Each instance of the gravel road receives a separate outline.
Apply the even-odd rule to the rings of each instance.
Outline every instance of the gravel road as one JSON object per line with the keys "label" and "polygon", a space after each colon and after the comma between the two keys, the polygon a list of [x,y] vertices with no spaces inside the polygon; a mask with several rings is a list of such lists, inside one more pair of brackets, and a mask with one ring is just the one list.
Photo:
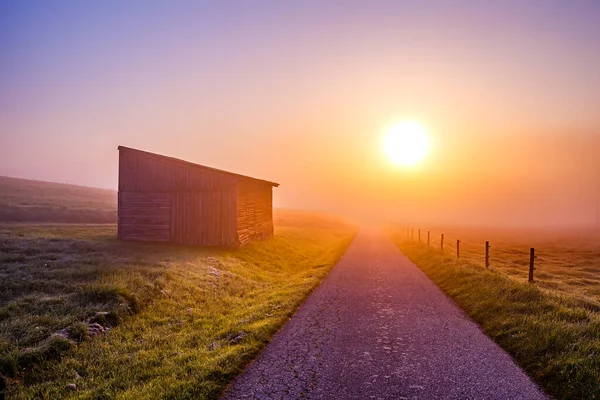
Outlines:
{"label": "gravel road", "polygon": [[483,333],[479,327],[420,270],[382,233],[374,230],[362,230],[339,262],[254,362],[231,384],[223,399],[529,399],[545,399],[545,395],[522,371],[507,354]]}

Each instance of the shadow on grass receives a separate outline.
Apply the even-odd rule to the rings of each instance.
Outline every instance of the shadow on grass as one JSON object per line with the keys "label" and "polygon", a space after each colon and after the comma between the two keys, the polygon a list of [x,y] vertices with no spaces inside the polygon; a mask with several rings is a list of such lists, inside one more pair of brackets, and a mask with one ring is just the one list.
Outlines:
{"label": "shadow on grass", "polygon": [[54,359],[70,349],[73,343],[88,339],[92,336],[86,328],[107,329],[115,327],[125,317],[139,312],[150,304],[155,297],[164,295],[165,282],[170,279],[169,265],[181,263],[193,263],[198,260],[235,254],[237,250],[225,248],[205,248],[158,243],[123,242],[116,239],[114,226],[99,225],[81,226],[57,225],[30,226],[15,224],[0,227],[0,275],[3,279],[0,294],[0,375],[13,377],[43,360]]}

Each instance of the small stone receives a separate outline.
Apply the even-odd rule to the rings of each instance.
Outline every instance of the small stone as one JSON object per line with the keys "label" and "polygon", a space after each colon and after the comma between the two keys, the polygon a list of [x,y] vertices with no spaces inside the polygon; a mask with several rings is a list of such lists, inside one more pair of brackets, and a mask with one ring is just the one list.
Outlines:
{"label": "small stone", "polygon": [[239,334],[235,335],[230,335],[229,338],[229,342],[232,344],[236,344],[242,341],[247,334],[244,332],[240,332]]}
{"label": "small stone", "polygon": [[98,323],[92,323],[88,324],[88,331],[90,336],[92,337],[105,333],[108,329]]}

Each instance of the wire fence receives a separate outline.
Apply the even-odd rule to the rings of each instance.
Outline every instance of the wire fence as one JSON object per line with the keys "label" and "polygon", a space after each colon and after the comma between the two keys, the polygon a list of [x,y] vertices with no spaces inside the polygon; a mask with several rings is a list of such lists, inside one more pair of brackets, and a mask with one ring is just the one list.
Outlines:
{"label": "wire fence", "polygon": [[[452,255],[459,259],[462,258],[472,261],[481,262],[487,270],[493,265],[505,267],[519,267],[528,266],[528,282],[535,283],[534,276],[534,272],[536,268],[536,259],[549,263],[554,263],[558,262],[545,258],[536,257],[535,248],[530,248],[528,252],[520,250],[510,249],[495,246],[491,246],[490,241],[486,241],[482,243],[463,241],[457,238],[449,238],[443,233],[434,236],[431,231],[411,228],[403,228],[402,230],[408,239],[414,240],[436,248],[444,254]],[[514,256],[511,260],[504,259],[500,254],[507,256],[509,255]],[[474,247],[482,250],[477,253],[473,248]],[[505,271],[499,271],[504,274],[511,275]]]}
{"label": "wire fence", "polygon": [[[561,296],[565,296],[573,299],[596,310],[600,310],[600,298],[595,294],[582,294],[578,292],[573,292],[572,286],[567,283],[562,286],[551,280],[546,279],[556,273],[552,269],[557,267],[561,268],[573,266],[574,262],[567,262],[560,256],[554,253],[543,250],[538,253],[535,248],[521,249],[525,246],[500,245],[493,244],[489,241],[474,242],[462,240],[458,238],[450,238],[443,233],[433,232],[425,230],[408,228],[401,228],[400,232],[408,238],[432,247],[446,256],[455,257],[494,271],[510,279],[521,279],[525,273],[529,282],[542,290]],[[577,255],[586,258],[600,256],[600,250],[592,250],[578,251]],[[539,279],[534,281],[534,272],[539,267],[543,267],[545,275],[539,274]],[[581,278],[577,282],[577,286],[581,286]],[[590,268],[586,265],[585,272],[589,272]],[[507,248],[503,246],[518,247],[516,248]],[[585,275],[586,280],[591,279]],[[570,255],[575,255],[571,250]]]}

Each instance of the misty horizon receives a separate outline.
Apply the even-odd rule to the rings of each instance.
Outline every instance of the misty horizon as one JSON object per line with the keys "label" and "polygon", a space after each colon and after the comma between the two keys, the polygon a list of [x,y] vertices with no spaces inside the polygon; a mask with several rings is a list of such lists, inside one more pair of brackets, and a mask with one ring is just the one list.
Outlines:
{"label": "misty horizon", "polygon": [[[426,2],[421,4],[377,2],[372,5],[306,2],[285,8],[265,1],[252,5],[179,3],[176,7],[153,2],[143,9],[113,2],[111,7],[65,3],[26,2],[2,6],[0,69],[0,175],[113,189],[117,188],[118,145],[128,146],[282,184],[274,193],[274,206],[335,212],[365,219],[389,219],[415,223],[475,225],[593,226],[596,222],[600,173],[600,120],[598,113],[600,86],[600,8],[593,2],[562,3],[506,2],[497,4]],[[386,127],[403,120],[417,121],[426,127],[432,145],[422,161],[413,167],[396,166],[387,158],[383,145]]]}

